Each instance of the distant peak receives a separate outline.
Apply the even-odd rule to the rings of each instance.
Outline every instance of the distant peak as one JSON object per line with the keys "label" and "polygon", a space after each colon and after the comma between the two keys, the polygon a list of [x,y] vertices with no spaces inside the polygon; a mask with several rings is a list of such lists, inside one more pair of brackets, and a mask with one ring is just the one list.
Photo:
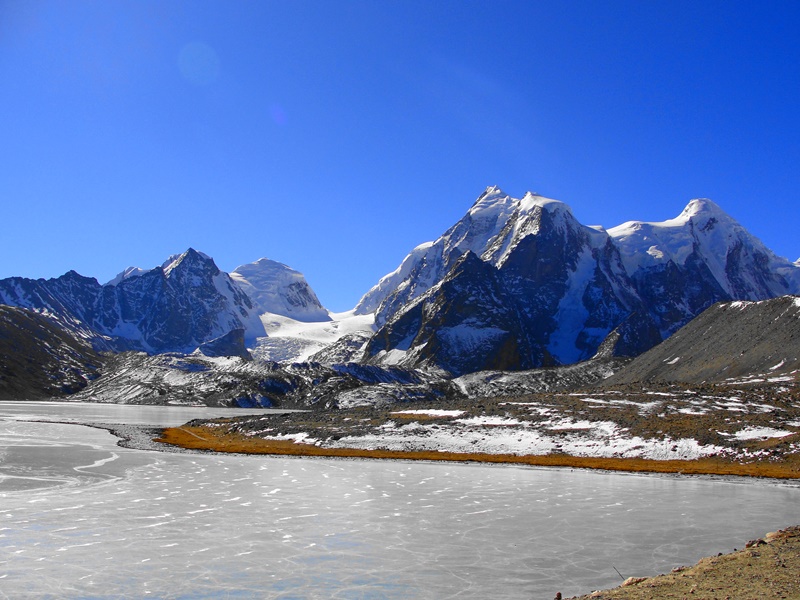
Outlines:
{"label": "distant peak", "polygon": [[116,275],[112,280],[108,281],[105,285],[116,285],[126,279],[137,277],[149,272],[145,270],[138,267],[129,267],[124,270]]}
{"label": "distant peak", "polygon": [[703,198],[694,199],[689,202],[681,214],[682,217],[690,218],[697,215],[724,215],[726,214],[716,203],[709,199]]}
{"label": "distant peak", "polygon": [[198,251],[190,247],[186,251],[181,254],[176,254],[169,257],[162,265],[162,269],[167,275],[180,265],[185,263],[188,264],[206,263],[210,262],[216,266],[212,258],[206,254]]}
{"label": "distant peak", "polygon": [[572,212],[571,208],[565,203],[561,201],[544,197],[534,192],[527,192],[520,202],[520,207],[527,212],[535,207],[540,207],[548,211],[564,211],[571,214]]}
{"label": "distant peak", "polygon": [[498,186],[489,186],[477,199],[467,214],[474,216],[478,214],[487,215],[491,214],[493,215],[498,211],[503,212],[516,201],[506,194]]}
{"label": "distant peak", "polygon": [[486,188],[484,192],[481,196],[481,198],[491,195],[495,196],[499,195],[504,196],[506,195],[500,187],[496,185],[491,185]]}
{"label": "distant peak", "polygon": [[289,269],[288,265],[275,260],[263,257],[253,263],[260,266],[270,266],[283,267]]}
{"label": "distant peak", "polygon": [[232,273],[239,274],[246,277],[250,277],[256,274],[260,273],[264,274],[271,273],[285,272],[290,273],[299,273],[284,263],[263,257],[253,262],[238,266]]}

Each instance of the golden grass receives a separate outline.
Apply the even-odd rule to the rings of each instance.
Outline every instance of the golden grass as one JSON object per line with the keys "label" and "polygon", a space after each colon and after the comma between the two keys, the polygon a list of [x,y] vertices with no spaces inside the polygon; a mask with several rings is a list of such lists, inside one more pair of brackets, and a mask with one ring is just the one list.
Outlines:
{"label": "golden grass", "polygon": [[692,460],[656,460],[632,458],[598,458],[580,457],[563,454],[525,455],[420,451],[372,450],[349,448],[327,448],[285,440],[273,440],[234,434],[218,427],[199,427],[184,426],[165,430],[155,441],[188,449],[192,449],[231,453],[350,458],[446,461],[517,464],[537,466],[582,468],[634,472],[673,473],[700,475],[746,476],[785,479],[800,479],[800,457],[791,456],[782,461],[768,462],[739,463],[719,458],[707,458]]}

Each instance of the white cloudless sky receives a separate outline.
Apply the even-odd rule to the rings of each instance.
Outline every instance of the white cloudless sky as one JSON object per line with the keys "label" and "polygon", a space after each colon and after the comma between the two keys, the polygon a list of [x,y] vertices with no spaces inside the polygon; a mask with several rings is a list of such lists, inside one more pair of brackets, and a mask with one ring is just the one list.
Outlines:
{"label": "white cloudless sky", "polygon": [[0,276],[56,277],[71,269],[104,282],[129,265],[150,268],[189,247],[204,251],[225,271],[265,256],[302,270],[326,307],[344,311],[418,244],[435,238],[464,214],[487,185],[497,185],[516,197],[530,190],[568,202],[581,223],[611,227],[627,220],[663,220],[676,216],[693,197],[710,197],[781,256],[797,259],[800,175],[800,4],[788,2],[569,2],[448,0],[348,1],[31,1],[0,2],[0,193],[3,225]]}

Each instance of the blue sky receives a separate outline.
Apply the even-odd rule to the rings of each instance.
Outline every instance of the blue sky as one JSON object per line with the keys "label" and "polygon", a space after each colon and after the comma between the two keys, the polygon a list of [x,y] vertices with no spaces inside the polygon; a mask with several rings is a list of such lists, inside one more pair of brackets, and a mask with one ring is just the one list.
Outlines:
{"label": "blue sky", "polygon": [[3,219],[0,276],[55,277],[71,269],[104,282],[129,265],[150,268],[190,246],[208,253],[225,271],[265,256],[302,270],[326,307],[344,311],[418,244],[435,238],[462,216],[488,184],[518,197],[528,189],[569,203],[580,222],[611,227],[629,219],[662,220],[676,216],[691,198],[710,197],[776,252],[793,260],[800,256],[797,228],[800,223],[800,3],[791,2],[448,1],[444,0],[294,1],[0,0],[0,191]]}

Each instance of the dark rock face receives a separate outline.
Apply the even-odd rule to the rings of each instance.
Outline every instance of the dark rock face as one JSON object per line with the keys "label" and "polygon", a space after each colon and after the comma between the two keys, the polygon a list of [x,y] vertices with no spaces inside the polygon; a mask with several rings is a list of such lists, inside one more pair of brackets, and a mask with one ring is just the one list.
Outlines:
{"label": "dark rock face", "polygon": [[634,312],[607,336],[599,347],[595,356],[599,358],[622,357],[635,357],[660,343],[662,339],[659,330],[654,321],[647,313]]}
{"label": "dark rock face", "polygon": [[467,252],[441,284],[428,291],[379,330],[366,345],[366,356],[382,359],[387,351],[396,350],[409,353],[399,363],[440,368],[454,374],[491,369],[531,368],[537,364],[552,362],[544,350],[535,358],[515,302],[506,292],[495,268],[479,259],[472,252]]}
{"label": "dark rock face", "polygon": [[74,393],[86,387],[88,383],[98,377],[103,361],[87,342],[76,337],[48,317],[23,309],[0,305],[0,399],[9,400],[38,399]]}
{"label": "dark rock face", "polygon": [[220,337],[202,344],[198,348],[203,355],[210,357],[239,357],[248,360],[252,360],[252,356],[247,349],[245,343],[244,329],[234,329]]}
{"label": "dark rock face", "polygon": [[328,365],[342,364],[356,362],[363,354],[363,350],[367,342],[371,336],[366,332],[356,332],[358,333],[347,334],[332,344],[315,353],[309,357],[309,362],[315,362]]}
{"label": "dark rock face", "polygon": [[671,334],[714,303],[730,298],[713,276],[707,266],[697,255],[696,250],[688,258],[684,265],[677,265],[671,260],[666,264],[653,267],[633,274],[632,280],[635,287],[658,327],[665,337]]}
{"label": "dark rock face", "polygon": [[705,382],[721,382],[731,379],[759,376],[766,379],[789,375],[793,378],[800,368],[800,296],[786,296],[758,302],[739,301],[715,304],[662,343],[636,358],[626,367],[606,381],[607,386],[638,382],[679,382],[697,384]]}
{"label": "dark rock face", "polygon": [[249,298],[206,256],[190,249],[170,263],[116,283],[102,286],[95,279],[83,277],[72,271],[56,279],[38,280],[15,278],[0,280],[0,302],[54,315],[62,325],[91,341],[100,350],[118,350],[134,349],[154,353],[170,351],[191,352],[200,345],[236,329],[243,329],[250,335],[264,335]]}

